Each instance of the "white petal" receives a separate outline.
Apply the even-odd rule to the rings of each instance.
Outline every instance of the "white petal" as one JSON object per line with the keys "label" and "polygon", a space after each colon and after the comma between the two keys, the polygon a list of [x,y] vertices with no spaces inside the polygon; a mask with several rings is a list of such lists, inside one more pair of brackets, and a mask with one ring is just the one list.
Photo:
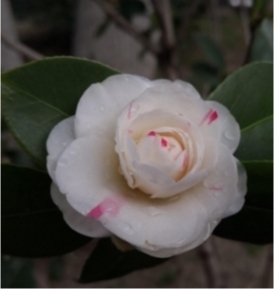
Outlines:
{"label": "white petal", "polygon": [[[135,120],[142,115],[148,115],[154,111],[164,111],[165,113],[184,118],[199,127],[199,130],[204,139],[210,139],[212,144],[220,142],[221,131],[220,130],[221,126],[218,117],[218,112],[211,107],[210,103],[196,98],[187,97],[181,94],[181,91],[175,87],[171,90],[167,91],[157,90],[157,87],[153,87],[145,90],[145,92],[128,106],[127,106],[119,116],[117,123],[116,140],[118,144],[121,137],[127,133],[128,129]],[[128,110],[133,107],[134,109],[134,115],[133,113],[129,119],[128,115]],[[145,122],[150,125],[153,121],[153,117],[152,120]]]}
{"label": "white petal", "polygon": [[202,229],[200,233],[197,237],[196,240],[192,242],[187,245],[184,245],[180,247],[168,248],[162,248],[158,250],[151,250],[138,247],[136,247],[136,248],[145,253],[152,256],[160,258],[166,258],[180,254],[181,254],[192,249],[196,248],[208,239],[212,233],[215,227],[218,225],[219,221],[217,219],[216,221],[208,222],[203,231]]}
{"label": "white petal", "polygon": [[[66,194],[67,199],[72,206],[83,214],[101,221],[104,226],[115,235],[139,248],[156,251],[165,248],[178,248],[191,246],[202,242],[206,239],[213,229],[210,209],[206,208],[199,198],[200,194],[205,192],[203,185],[189,190],[179,196],[169,200],[160,200],[147,198],[141,191],[130,189],[122,176],[118,174],[118,157],[114,151],[113,144],[95,137],[93,138],[82,138],[75,141],[67,148],[60,158],[57,166],[56,177],[61,191]],[[214,196],[208,198],[213,200]]]}
{"label": "white petal", "polygon": [[230,211],[230,207],[235,203],[235,199],[238,194],[238,190],[237,186],[238,180],[238,176],[237,165],[235,159],[231,153],[224,145],[220,144],[218,158],[215,168],[211,175],[206,178],[203,183],[203,189],[198,192],[197,193],[198,198],[204,205],[207,210],[211,220],[217,220],[226,216]]}
{"label": "white petal", "polygon": [[180,94],[183,96],[187,96],[193,98],[201,98],[200,94],[198,92],[190,83],[180,80],[176,80],[173,82],[169,80],[163,79],[153,80],[153,86],[156,87],[158,88],[156,89],[162,89],[160,90],[165,91],[170,92],[168,91],[175,89],[173,88],[180,90]]}
{"label": "white petal", "polygon": [[115,75],[108,78],[101,83],[93,84],[85,91],[78,104],[76,115],[75,130],[77,137],[96,134],[98,135],[107,134],[110,138],[114,137],[117,119],[123,108],[142,93],[147,88],[152,84],[148,79],[142,77],[131,75],[123,74],[121,75]]}
{"label": "white petal", "polygon": [[55,171],[57,163],[57,161],[64,149],[75,139],[74,128],[74,116],[65,119],[57,124],[51,131],[46,143],[47,153],[48,151],[47,162],[47,168],[50,175],[53,180],[55,180]]}
{"label": "white petal", "polygon": [[73,209],[69,204],[66,199],[65,195],[62,194],[54,183],[52,183],[51,188],[51,196],[54,202],[59,208],[62,211],[64,219],[69,226],[75,231],[81,234],[91,237],[97,238],[111,236],[110,232],[97,220],[87,218],[87,217],[82,215]]}
{"label": "white petal", "polygon": [[64,152],[59,159],[56,171],[56,178],[58,186],[61,192],[65,194],[70,204],[79,212],[84,215],[88,214],[93,207],[98,204],[107,197],[121,194],[127,187],[125,179],[118,173],[119,163],[118,156],[114,149],[115,143],[95,135],[95,136],[88,138],[80,138],[73,141]]}
{"label": "white petal", "polygon": [[[116,138],[117,144],[116,148],[122,164],[122,168],[129,185],[132,184],[132,175],[128,175],[128,169],[135,178],[137,183],[134,187],[138,187],[153,196],[153,198],[161,198],[170,197],[186,190],[200,182],[209,174],[214,167],[218,156],[218,137],[214,139],[204,135],[204,140],[200,134],[198,126],[194,123],[190,122],[186,119],[175,114],[161,110],[154,110],[141,114],[133,120],[129,127],[118,127],[116,134]],[[190,162],[193,155],[195,161],[193,166],[188,174],[177,183],[170,177],[162,172],[160,168],[147,164],[141,163],[138,154],[136,146],[133,141],[130,141],[131,137],[138,139],[145,132],[152,130],[157,130],[165,125],[175,128],[182,128],[190,137],[190,149],[192,146],[192,153],[190,153]],[[126,133],[129,128],[130,134]],[[212,130],[211,135],[215,132]]]}
{"label": "white petal", "polygon": [[[151,88],[146,89],[143,94],[128,105],[119,116],[117,123],[116,135],[115,139],[117,143],[116,150],[120,157],[121,164],[124,173],[129,183],[131,178],[126,172],[126,168],[127,168],[125,160],[121,158],[121,155],[124,154],[124,146],[123,139],[126,134],[134,132],[135,127],[133,125],[135,121],[139,118],[143,119],[144,124],[140,130],[141,134],[149,127],[159,125],[159,119],[155,123],[153,113],[156,111],[163,111],[167,114],[187,119],[198,127],[205,144],[205,150],[203,162],[203,167],[210,169],[215,166],[217,156],[219,140],[221,135],[220,130],[220,124],[218,121],[218,112],[213,109],[208,103],[197,97],[190,97],[185,95],[182,91],[181,86],[184,85],[180,83],[176,85],[169,81],[165,80],[153,81],[157,84]],[[166,121],[170,122],[170,117],[161,119],[162,125],[167,125]],[[148,115],[148,120],[144,120],[144,115]],[[134,111],[134,112],[129,115],[129,111]]]}
{"label": "white petal", "polygon": [[221,142],[228,148],[232,151],[232,153],[235,151],[239,144],[240,140],[240,129],[238,124],[235,119],[227,108],[221,104],[217,102],[213,101],[207,101],[214,109],[218,111],[221,127],[221,131],[222,133],[221,138]]}
{"label": "white petal", "polygon": [[244,204],[245,200],[245,196],[247,192],[247,175],[245,169],[241,163],[236,159],[235,160],[237,164],[238,174],[237,191],[232,204],[226,213],[223,217],[227,217],[231,215],[235,214],[240,211]]}

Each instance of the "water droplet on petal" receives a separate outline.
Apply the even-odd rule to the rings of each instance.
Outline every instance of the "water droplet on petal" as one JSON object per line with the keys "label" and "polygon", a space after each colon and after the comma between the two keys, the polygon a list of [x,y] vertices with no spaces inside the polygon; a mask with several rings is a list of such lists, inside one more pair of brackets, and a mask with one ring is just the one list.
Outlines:
{"label": "water droplet on petal", "polygon": [[181,239],[179,242],[178,241],[176,245],[179,247],[182,246],[182,245],[184,242],[186,238]]}
{"label": "water droplet on petal", "polygon": [[155,216],[163,214],[155,207],[151,206],[149,207],[148,208],[148,213],[149,215],[154,217]]}
{"label": "water droplet on petal", "polygon": [[226,130],[224,134],[225,138],[228,138],[226,139],[230,140],[234,139],[234,137],[230,131],[228,129],[227,132]]}
{"label": "water droplet on petal", "polygon": [[118,223],[120,228],[125,232],[130,235],[131,235],[135,232],[134,231],[131,225],[125,222],[122,222]]}
{"label": "water droplet on petal", "polygon": [[169,202],[173,202],[177,201],[180,197],[181,196],[177,195],[169,199]]}

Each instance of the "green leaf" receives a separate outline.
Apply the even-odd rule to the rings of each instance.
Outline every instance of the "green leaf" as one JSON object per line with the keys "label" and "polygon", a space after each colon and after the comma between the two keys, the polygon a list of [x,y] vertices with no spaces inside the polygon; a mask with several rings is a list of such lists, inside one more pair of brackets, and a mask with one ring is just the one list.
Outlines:
{"label": "green leaf", "polygon": [[260,161],[269,160],[273,160],[273,149],[272,145],[273,143],[273,116],[269,115],[262,119],[241,130],[241,141],[238,149],[235,155],[243,161],[256,160],[262,160]]}
{"label": "green leaf", "polygon": [[101,239],[94,250],[84,266],[81,276],[79,280],[82,283],[94,282],[99,281],[110,279],[117,278],[130,273],[134,271],[155,266],[162,263],[168,259],[155,258],[135,250],[124,252],[118,250],[109,238],[107,239]]}
{"label": "green leaf", "polygon": [[40,171],[26,168],[9,165],[2,165],[2,229],[2,253],[10,255],[25,257],[42,257],[65,254],[78,248],[89,242],[90,238],[81,235],[70,229],[63,219],[62,214],[52,201],[50,195],[50,187],[51,181],[48,175]]}
{"label": "green leaf", "polygon": [[[240,69],[227,78],[209,97],[210,100],[215,100],[225,105],[235,117],[239,124],[241,129],[241,140],[235,155],[243,164],[247,170],[248,180],[248,192],[246,198],[246,203],[242,211],[238,214],[222,221],[221,226],[221,230],[222,236],[237,238],[239,232],[239,240],[244,240],[244,233],[247,229],[247,242],[263,243],[273,235],[267,236],[270,228],[263,228],[271,223],[260,223],[265,217],[265,213],[264,209],[272,210],[273,204],[273,120],[273,100],[272,96],[273,86],[273,64],[265,62],[257,62],[246,66]],[[254,239],[248,229],[251,225],[254,230]],[[260,241],[260,232],[263,232],[262,238]],[[233,224],[233,234],[230,232]],[[220,230],[218,225],[216,232]],[[254,214],[249,212],[254,211]]]}
{"label": "green leaf", "polygon": [[45,164],[46,151],[45,144],[49,133],[54,126],[63,119],[75,114],[77,104],[84,91],[93,83],[100,82],[112,75],[119,73],[108,67],[102,65],[98,63],[82,59],[69,57],[54,57],[30,63],[8,72],[2,75],[2,100],[3,114],[6,122],[14,136],[24,149],[41,165]]}
{"label": "green leaf", "polygon": [[227,218],[223,219],[213,232],[217,236],[236,240],[246,242],[257,244],[265,244],[273,242],[273,214],[272,210],[260,209],[247,206],[243,206],[245,207],[237,214]]}
{"label": "green leaf", "polygon": [[264,19],[256,32],[254,40],[252,45],[251,52],[251,61],[273,61],[273,24],[271,20],[265,19]]}
{"label": "green leaf", "polygon": [[222,52],[220,48],[211,38],[204,35],[198,34],[196,34],[195,37],[194,37],[200,48],[203,52],[207,58],[211,63],[211,64],[215,66],[216,68],[221,69],[224,67],[225,63],[224,57]]}
{"label": "green leaf", "polygon": [[234,116],[238,122],[242,130],[261,121],[266,118],[272,116],[273,112],[273,100],[272,96],[273,86],[273,64],[269,62],[257,62],[245,66],[229,76],[213,91],[209,97],[209,100],[215,100],[226,106]]}

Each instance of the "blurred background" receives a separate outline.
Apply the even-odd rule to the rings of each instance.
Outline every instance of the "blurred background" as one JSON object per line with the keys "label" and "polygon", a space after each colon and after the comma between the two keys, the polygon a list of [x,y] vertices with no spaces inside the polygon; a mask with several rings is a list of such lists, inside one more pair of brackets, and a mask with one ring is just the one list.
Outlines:
{"label": "blurred background", "polygon": [[[180,78],[192,83],[205,98],[226,76],[247,63],[259,60],[273,61],[273,2],[269,0],[120,0],[1,0],[2,32],[1,68],[3,72],[28,62],[50,56],[70,55],[96,60],[126,73],[138,74],[151,78]],[[212,236],[204,246],[178,256],[156,267],[132,273],[124,277],[108,281],[78,285],[76,281],[85,262],[96,242],[96,240],[72,253],[60,257],[37,259],[25,259],[2,255],[2,288],[49,288],[132,287],[151,288],[155,287],[186,288],[212,287],[273,288],[273,245],[258,246],[219,238]],[[5,123],[2,119],[2,161],[25,166],[35,167],[31,160],[18,146],[8,131]]]}

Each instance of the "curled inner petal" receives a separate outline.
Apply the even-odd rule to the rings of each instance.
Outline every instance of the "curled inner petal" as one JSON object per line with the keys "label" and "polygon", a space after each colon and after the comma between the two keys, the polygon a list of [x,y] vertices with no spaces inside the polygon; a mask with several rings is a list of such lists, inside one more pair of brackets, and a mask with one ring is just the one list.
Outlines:
{"label": "curled inner petal", "polygon": [[120,140],[123,148],[123,152],[118,152],[121,163],[121,170],[127,180],[130,187],[134,188],[138,188],[144,192],[150,194],[153,198],[158,197],[162,198],[169,197],[184,191],[190,186],[199,181],[207,175],[206,171],[201,171],[204,158],[204,144],[197,125],[182,117],[160,110],[156,110],[141,115],[131,122],[127,130],[131,130],[131,134],[127,134]]}

